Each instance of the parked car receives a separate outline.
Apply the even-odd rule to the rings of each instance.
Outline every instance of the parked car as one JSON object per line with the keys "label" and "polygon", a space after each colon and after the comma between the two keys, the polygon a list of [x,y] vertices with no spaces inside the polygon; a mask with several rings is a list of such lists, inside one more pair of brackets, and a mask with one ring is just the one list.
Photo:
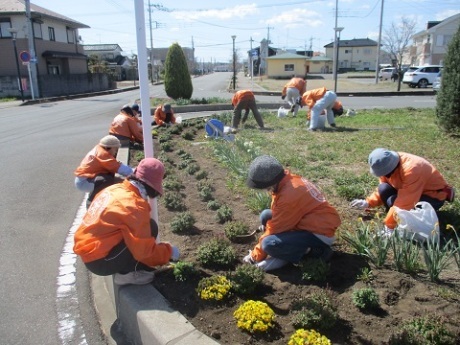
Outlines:
{"label": "parked car", "polygon": [[417,87],[421,88],[425,88],[429,85],[432,85],[438,73],[443,67],[439,65],[429,65],[427,66],[410,67],[404,74],[402,82],[403,84],[407,84],[413,88]]}
{"label": "parked car", "polygon": [[[396,80],[397,78],[397,72],[396,68],[392,67],[388,68],[384,68],[380,69],[378,76],[380,80],[385,80],[394,79],[394,75],[396,75]],[[392,77],[393,75],[393,79]]]}
{"label": "parked car", "polygon": [[442,78],[442,71],[443,70],[439,71],[433,84],[433,91],[438,92],[441,86]]}

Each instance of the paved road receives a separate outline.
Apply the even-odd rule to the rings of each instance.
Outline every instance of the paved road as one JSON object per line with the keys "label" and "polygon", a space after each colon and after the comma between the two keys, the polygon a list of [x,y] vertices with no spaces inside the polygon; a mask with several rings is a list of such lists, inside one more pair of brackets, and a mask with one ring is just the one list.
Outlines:
{"label": "paved road", "polygon": [[[83,200],[83,195],[75,190],[73,184],[73,171],[83,157],[107,131],[111,120],[122,104],[134,102],[139,96],[139,90],[116,94],[19,107],[13,107],[0,104],[0,155],[2,162],[0,168],[2,197],[0,201],[0,308],[3,314],[0,330],[1,344],[34,344],[103,344],[104,340],[98,329],[91,303],[86,271],[71,254],[71,231]],[[358,109],[372,107],[432,107],[436,103],[433,96],[412,96],[408,97],[385,97],[348,98],[343,100],[346,107]],[[230,99],[232,94],[225,91],[232,73],[216,73],[194,79],[194,98],[215,97]],[[163,85],[150,86],[150,96],[155,97],[165,97]],[[257,96],[258,102],[282,101],[277,96]],[[240,87],[251,88],[250,80],[246,84],[240,79]]]}

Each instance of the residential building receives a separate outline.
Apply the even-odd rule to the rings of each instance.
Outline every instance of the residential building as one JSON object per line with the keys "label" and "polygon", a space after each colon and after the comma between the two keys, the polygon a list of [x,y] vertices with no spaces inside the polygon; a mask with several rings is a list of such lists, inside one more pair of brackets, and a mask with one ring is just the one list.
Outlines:
{"label": "residential building", "polygon": [[122,48],[117,44],[95,44],[91,45],[83,45],[84,52],[87,57],[96,56],[101,62],[105,62],[107,67],[112,71],[112,74],[117,81],[124,80],[138,80],[138,76],[137,67],[133,61],[129,57],[122,55]]}
{"label": "residential building", "polygon": [[[79,29],[89,28],[89,26],[57,13],[30,3],[30,21],[26,15],[26,6],[24,0],[0,0],[0,50],[2,54],[2,62],[0,66],[0,77],[1,89],[0,96],[18,96],[18,73],[26,98],[31,95],[29,75],[29,68],[33,70],[36,75],[36,83],[38,87],[35,91],[35,97],[46,97],[104,90],[110,86],[107,76],[96,76],[88,77],[87,59],[80,41]],[[24,56],[23,52],[29,53],[29,40],[33,46],[35,53],[36,61],[32,60],[29,66],[16,59],[11,30],[16,31],[16,50],[19,56]],[[31,25],[33,37],[29,37],[29,24]],[[17,62],[19,66],[19,74],[17,70]]]}
{"label": "residential building", "polygon": [[[375,71],[378,43],[375,41],[368,38],[357,38],[359,39],[343,40],[341,39],[338,44],[338,63],[337,67],[339,71]],[[326,57],[335,60],[334,55],[334,41],[324,46],[326,50]]]}
{"label": "residential building", "polygon": [[413,44],[410,48],[409,55],[409,63],[414,66],[433,65],[443,65],[443,60],[447,52],[447,47],[453,36],[459,28],[460,24],[460,12],[442,21],[431,21],[427,23],[426,29],[417,33],[412,36]]}
{"label": "residential building", "polygon": [[267,66],[266,71],[266,75],[270,78],[290,78],[294,76],[305,77],[307,73],[306,57],[301,55],[290,53],[281,54],[268,57],[265,59]]}

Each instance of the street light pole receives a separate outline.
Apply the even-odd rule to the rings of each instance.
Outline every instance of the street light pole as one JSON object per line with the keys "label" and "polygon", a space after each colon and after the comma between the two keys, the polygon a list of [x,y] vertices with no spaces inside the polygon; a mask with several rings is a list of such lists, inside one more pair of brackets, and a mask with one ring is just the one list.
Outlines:
{"label": "street light pole", "polygon": [[337,84],[339,65],[339,51],[340,35],[341,31],[345,28],[341,27],[335,27],[334,30],[335,30],[336,50],[335,62],[334,67],[335,65],[334,76],[334,92],[337,92]]}
{"label": "street light pole", "polygon": [[232,35],[233,45],[233,90],[237,89],[236,88],[236,64],[235,47],[235,43],[236,35]]}
{"label": "street light pole", "polygon": [[24,94],[22,84],[21,76],[20,72],[19,61],[16,43],[16,39],[18,30],[13,28],[9,28],[8,31],[11,33],[14,51],[16,66],[18,80],[20,93],[21,93],[21,99],[23,103],[24,101]]}

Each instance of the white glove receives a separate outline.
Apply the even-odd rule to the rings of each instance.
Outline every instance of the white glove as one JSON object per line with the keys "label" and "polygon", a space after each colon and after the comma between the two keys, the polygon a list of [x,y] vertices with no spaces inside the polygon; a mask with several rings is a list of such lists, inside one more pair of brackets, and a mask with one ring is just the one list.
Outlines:
{"label": "white glove", "polygon": [[384,237],[391,237],[393,234],[395,230],[393,229],[391,229],[385,225],[383,229],[379,232],[379,236]]}
{"label": "white glove", "polygon": [[257,230],[257,232],[265,232],[265,226],[264,225],[260,225]]}
{"label": "white glove", "polygon": [[248,255],[247,255],[243,258],[243,262],[251,264],[255,264],[255,260],[253,259],[251,254],[251,250],[250,249]]}
{"label": "white glove", "polygon": [[172,261],[178,261],[180,256],[180,254],[179,249],[175,246],[170,246],[172,247],[172,251],[170,259]]}
{"label": "white glove", "polygon": [[366,200],[362,199],[354,199],[350,204],[351,207],[359,209],[365,209],[369,207],[368,201],[367,203]]}

